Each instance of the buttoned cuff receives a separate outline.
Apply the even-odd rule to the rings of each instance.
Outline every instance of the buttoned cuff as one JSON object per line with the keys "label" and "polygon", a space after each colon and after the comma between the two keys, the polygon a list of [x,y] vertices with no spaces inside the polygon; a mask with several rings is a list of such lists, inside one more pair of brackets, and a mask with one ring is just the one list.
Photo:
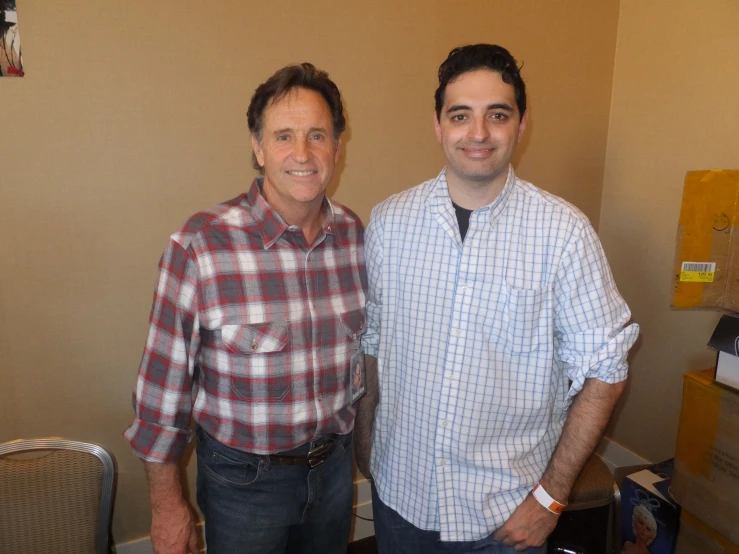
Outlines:
{"label": "buttoned cuff", "polygon": [[182,457],[186,446],[192,438],[193,433],[189,430],[160,425],[136,418],[130,427],[122,434],[128,440],[134,454],[138,457],[148,462],[163,463],[177,463]]}

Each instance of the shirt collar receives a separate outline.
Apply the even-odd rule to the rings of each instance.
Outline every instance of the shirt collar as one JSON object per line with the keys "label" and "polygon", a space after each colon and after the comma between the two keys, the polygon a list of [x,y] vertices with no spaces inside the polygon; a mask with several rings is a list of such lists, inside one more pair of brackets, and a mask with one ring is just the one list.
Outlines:
{"label": "shirt collar", "polygon": [[[284,220],[268,203],[261,192],[264,176],[260,175],[255,178],[246,196],[246,204],[250,209],[261,234],[265,250],[271,248],[290,227]],[[323,231],[328,235],[335,235],[336,231],[334,207],[329,198],[325,196],[321,207],[323,224]]]}
{"label": "shirt collar", "polygon": [[[449,194],[445,167],[432,182],[428,195],[426,197],[426,202],[433,211],[437,211],[444,206],[452,206],[451,198]],[[508,200],[515,185],[516,179],[513,168],[509,163],[507,178],[503,189],[493,202],[478,209],[489,209],[491,222],[499,217],[507,204]]]}

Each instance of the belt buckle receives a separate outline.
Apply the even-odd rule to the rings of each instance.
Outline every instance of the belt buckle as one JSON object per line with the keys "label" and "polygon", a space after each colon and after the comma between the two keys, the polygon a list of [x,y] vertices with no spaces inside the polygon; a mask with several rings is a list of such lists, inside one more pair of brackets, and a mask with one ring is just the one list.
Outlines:
{"label": "belt buckle", "polygon": [[328,451],[330,449],[331,443],[330,441],[326,441],[316,446],[309,451],[307,455],[308,464],[310,468],[314,468],[322,464],[325,460],[325,455]]}

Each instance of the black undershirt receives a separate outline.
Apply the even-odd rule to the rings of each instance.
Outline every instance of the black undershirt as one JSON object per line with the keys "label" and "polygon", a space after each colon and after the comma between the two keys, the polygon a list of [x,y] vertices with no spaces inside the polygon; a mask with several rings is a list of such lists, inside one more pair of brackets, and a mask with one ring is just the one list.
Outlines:
{"label": "black undershirt", "polygon": [[462,241],[464,241],[467,232],[469,227],[469,223],[470,217],[473,211],[463,208],[459,206],[453,202],[453,206],[455,210],[456,215],[460,231]]}

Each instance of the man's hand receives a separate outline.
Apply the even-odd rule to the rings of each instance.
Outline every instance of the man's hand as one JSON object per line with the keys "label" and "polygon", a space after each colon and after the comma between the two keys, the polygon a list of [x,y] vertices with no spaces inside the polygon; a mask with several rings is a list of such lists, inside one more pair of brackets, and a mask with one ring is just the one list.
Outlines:
{"label": "man's hand", "polygon": [[199,554],[198,538],[195,521],[188,505],[184,500],[166,508],[153,509],[152,514],[151,541],[155,554]]}
{"label": "man's hand", "polygon": [[523,551],[528,548],[541,546],[554,529],[557,523],[559,516],[544,508],[530,493],[524,501],[513,513],[503,526],[494,533],[494,538],[508,546],[514,546],[517,551]]}
{"label": "man's hand", "polygon": [[364,397],[358,401],[358,405],[354,431],[354,442],[355,458],[358,469],[367,480],[371,479],[370,467],[372,430],[374,425],[375,411],[379,401],[379,392],[377,368],[377,359],[372,356],[365,355],[366,386],[367,391]]}
{"label": "man's hand", "polygon": [[356,463],[357,467],[360,472],[367,480],[371,480],[370,461],[370,452],[362,452],[360,447],[355,447],[355,455]]}
{"label": "man's hand", "polygon": [[149,483],[149,494],[152,512],[151,540],[155,554],[199,554],[198,539],[195,520],[188,504],[183,496],[179,466],[175,463],[163,463],[145,462],[144,465]]}

